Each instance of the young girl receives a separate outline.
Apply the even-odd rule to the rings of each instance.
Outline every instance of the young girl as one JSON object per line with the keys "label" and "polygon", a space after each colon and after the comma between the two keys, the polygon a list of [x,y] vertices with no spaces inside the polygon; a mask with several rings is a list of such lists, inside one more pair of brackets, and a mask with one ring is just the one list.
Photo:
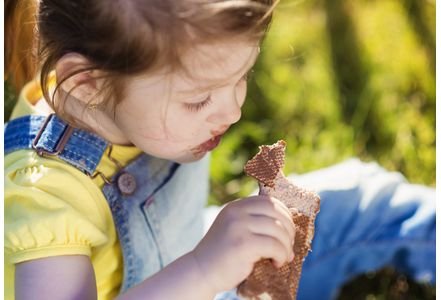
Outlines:
{"label": "young girl", "polygon": [[[246,90],[246,75],[257,57],[261,40],[269,22],[274,4],[271,0],[180,1],[160,0],[126,1],[106,0],[84,1],[40,0],[38,15],[39,52],[41,61],[40,81],[31,83],[24,88],[5,132],[5,299],[214,299],[235,298],[234,293],[215,296],[236,286],[251,272],[254,263],[263,257],[272,259],[277,267],[293,259],[292,246],[294,229],[288,210],[277,199],[255,196],[234,201],[223,208],[203,238],[203,211],[208,191],[208,153],[216,147],[230,126],[239,120]],[[334,167],[294,178],[299,184],[318,190],[322,200],[312,250],[304,265],[297,299],[329,299],[337,294],[339,285],[355,275],[387,265],[396,266],[416,278],[434,282],[435,240],[434,191],[425,187],[409,185],[399,174],[386,172],[374,164],[363,164],[354,159]]]}
{"label": "young girl", "polygon": [[230,126],[239,120],[246,93],[246,75],[258,57],[259,43],[268,24],[273,6],[272,1],[166,1],[162,0],[126,1],[63,1],[44,0],[39,3],[38,17],[39,53],[42,62],[40,84],[32,83],[25,88],[5,130],[5,209],[6,299],[29,299],[175,299],[213,299],[217,293],[234,288],[251,272],[254,263],[263,257],[271,258],[278,267],[291,260],[294,229],[289,212],[279,200],[260,196],[237,200],[223,209],[204,238],[202,212],[208,193],[208,152],[214,149]]}

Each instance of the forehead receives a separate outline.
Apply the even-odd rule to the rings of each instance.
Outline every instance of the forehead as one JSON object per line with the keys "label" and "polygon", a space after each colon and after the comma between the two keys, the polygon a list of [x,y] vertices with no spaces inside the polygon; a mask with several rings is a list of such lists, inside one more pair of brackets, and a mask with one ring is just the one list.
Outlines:
{"label": "forehead", "polygon": [[156,73],[144,74],[132,77],[127,83],[127,89],[128,93],[135,93],[161,95],[168,95],[172,94],[184,97],[209,91],[214,88],[234,83],[248,71],[254,64],[257,58],[259,51],[258,44],[244,43],[220,43],[209,45],[199,45],[195,46],[182,57],[183,69],[172,72],[165,67]]}
{"label": "forehead", "polygon": [[180,93],[193,92],[191,91],[208,89],[213,86],[219,86],[227,84],[231,81],[234,82],[239,77],[243,76],[254,64],[257,58],[259,50],[258,43],[254,44],[242,42],[243,43],[222,43],[207,45],[199,45],[192,48],[183,58],[184,71],[180,71],[174,74],[173,89]]}

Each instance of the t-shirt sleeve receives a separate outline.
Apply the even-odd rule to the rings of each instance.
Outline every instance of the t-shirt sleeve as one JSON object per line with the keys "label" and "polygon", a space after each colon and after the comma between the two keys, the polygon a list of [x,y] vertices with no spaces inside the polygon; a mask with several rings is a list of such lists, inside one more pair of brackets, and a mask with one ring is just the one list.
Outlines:
{"label": "t-shirt sleeve", "polygon": [[64,163],[51,159],[40,158],[34,152],[21,150],[5,156],[5,231],[4,235],[5,245],[5,255],[11,264],[33,259],[59,255],[91,255],[92,248],[102,245],[107,242],[111,217],[105,199],[100,190],[87,175]]}

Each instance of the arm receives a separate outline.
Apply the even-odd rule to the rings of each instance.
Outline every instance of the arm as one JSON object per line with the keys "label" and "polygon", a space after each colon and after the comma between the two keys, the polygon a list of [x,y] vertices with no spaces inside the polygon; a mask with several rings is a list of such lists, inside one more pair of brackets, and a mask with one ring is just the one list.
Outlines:
{"label": "arm", "polygon": [[30,299],[97,299],[96,285],[94,272],[89,257],[82,255],[68,255],[38,259],[16,264],[15,277],[15,300]]}
{"label": "arm", "polygon": [[[213,299],[217,293],[235,287],[251,273],[254,263],[263,258],[271,258],[276,266],[280,267],[285,263],[293,259],[292,249],[294,233],[294,227],[289,211],[280,201],[264,196],[255,196],[230,203],[223,209],[206,235],[194,250],[179,258],[162,270],[121,295],[117,300],[140,299],[183,299],[202,300]],[[22,263],[16,265],[16,299],[96,299],[97,295],[93,268],[89,258],[81,255],[71,255],[39,259]]]}
{"label": "arm", "polygon": [[206,279],[203,275],[194,256],[193,252],[189,252],[176,260],[162,270],[118,297],[117,300],[144,299],[148,294],[148,299],[154,300],[167,299],[200,299],[202,300],[213,299],[217,292],[208,284]]}
{"label": "arm", "polygon": [[123,294],[117,300],[138,299],[144,299],[148,294],[148,299],[198,299],[202,300],[213,299],[216,294],[233,288],[245,279],[251,272],[255,263],[262,258],[271,258],[276,266],[280,267],[287,262],[293,259],[293,250],[294,227],[289,210],[278,200],[264,196],[256,196],[229,203],[224,207],[205,236],[195,249],[172,263],[164,269]]}
{"label": "arm", "polygon": [[[16,300],[29,299],[79,299],[84,300],[97,299],[96,283],[92,264],[87,256],[81,255],[67,255],[33,260],[17,264],[15,275],[15,296]],[[191,252],[178,259],[161,271],[139,285],[134,287],[118,298],[119,300],[128,299],[144,299],[147,294],[150,299],[212,299],[215,295],[210,286],[203,284],[204,280],[195,261]],[[188,298],[182,297],[189,294]]]}

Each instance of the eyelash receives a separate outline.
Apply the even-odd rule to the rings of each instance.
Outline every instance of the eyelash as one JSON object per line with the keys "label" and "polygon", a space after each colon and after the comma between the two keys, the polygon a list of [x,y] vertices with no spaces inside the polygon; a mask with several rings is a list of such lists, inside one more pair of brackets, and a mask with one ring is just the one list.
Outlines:
{"label": "eyelash", "polygon": [[201,102],[197,103],[184,103],[184,104],[186,108],[187,109],[192,112],[197,112],[201,110],[210,104],[212,100],[210,96],[209,95],[206,99]]}
{"label": "eyelash", "polygon": [[[209,95],[206,99],[198,103],[184,103],[185,106],[187,110],[188,110],[191,112],[196,112],[200,111],[204,108],[210,104],[211,104],[212,100],[210,96]],[[245,74],[240,80],[247,81],[248,81],[249,78],[253,70],[251,70]]]}

